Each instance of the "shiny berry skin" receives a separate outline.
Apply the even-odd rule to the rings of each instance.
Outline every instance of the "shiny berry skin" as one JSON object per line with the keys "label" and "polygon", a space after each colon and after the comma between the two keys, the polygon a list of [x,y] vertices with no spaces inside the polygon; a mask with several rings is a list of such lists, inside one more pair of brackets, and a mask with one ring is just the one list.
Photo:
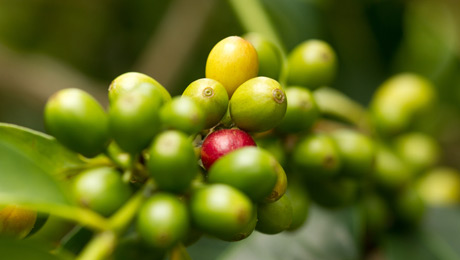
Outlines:
{"label": "shiny berry skin", "polygon": [[209,54],[206,64],[206,78],[210,78],[216,80],[221,83],[226,89],[229,97],[231,97],[234,92],[241,84],[250,79],[257,76],[258,72],[258,65],[259,63],[257,53],[255,49],[251,43],[238,36],[231,36],[222,40],[215,45]]}
{"label": "shiny berry skin", "polygon": [[230,114],[233,121],[238,128],[250,132],[263,132],[271,129],[277,126],[283,119],[285,115],[287,107],[287,101],[285,93],[278,81],[265,77],[257,77],[249,80],[242,84],[234,93],[230,100],[229,104]]}
{"label": "shiny berry skin", "polygon": [[308,40],[298,45],[288,56],[288,72],[287,81],[289,85],[297,85],[305,87],[309,89],[315,89],[322,86],[327,86],[331,84],[335,76],[337,68],[337,60],[335,52],[326,42],[319,40]]}
{"label": "shiny berry skin", "polygon": [[146,201],[139,211],[139,214],[137,220],[137,230],[144,241],[155,248],[169,248],[173,246],[186,236],[189,229],[189,218],[186,205],[175,196],[168,193],[156,193]]}
{"label": "shiny berry skin", "polygon": [[52,134],[58,141],[68,148],[87,157],[93,157],[104,151],[109,142],[109,122],[107,114],[98,102],[89,94],[79,89],[72,88],[61,90],[50,97],[45,107],[44,116],[45,126],[48,132]]}
{"label": "shiny berry skin", "polygon": [[214,132],[207,136],[202,145],[201,154],[201,158],[203,165],[208,170],[214,162],[221,157],[226,154],[234,150],[247,146],[256,146],[255,142],[249,134],[244,131],[237,129],[223,129]]}
{"label": "shiny berry skin", "polygon": [[101,167],[87,170],[79,174],[73,181],[73,193],[77,201],[83,206],[91,209],[105,216],[111,215],[127,201],[131,195],[131,189],[129,185],[122,180],[121,173],[114,169],[109,167]]}

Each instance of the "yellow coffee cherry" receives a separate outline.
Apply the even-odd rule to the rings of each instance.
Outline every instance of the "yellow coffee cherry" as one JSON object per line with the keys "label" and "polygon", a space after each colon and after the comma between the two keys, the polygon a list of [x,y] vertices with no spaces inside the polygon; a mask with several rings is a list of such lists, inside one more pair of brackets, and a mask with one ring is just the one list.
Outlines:
{"label": "yellow coffee cherry", "polygon": [[215,45],[209,54],[206,65],[206,78],[214,79],[221,83],[226,89],[229,97],[231,97],[233,93],[241,84],[250,79],[257,76],[258,72],[258,58],[256,50],[249,42],[238,36],[231,36],[222,40]]}

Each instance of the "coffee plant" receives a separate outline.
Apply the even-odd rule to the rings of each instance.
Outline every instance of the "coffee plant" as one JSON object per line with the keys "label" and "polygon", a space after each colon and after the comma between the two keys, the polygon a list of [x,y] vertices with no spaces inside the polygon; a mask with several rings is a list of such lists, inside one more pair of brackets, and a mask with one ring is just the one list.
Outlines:
{"label": "coffee plant", "polygon": [[[343,259],[367,258],[385,246],[401,253],[409,243],[403,238],[412,237],[442,247],[441,238],[428,233],[422,224],[430,207],[457,205],[460,201],[460,172],[442,164],[443,151],[438,140],[424,131],[424,120],[440,105],[437,89],[428,78],[410,72],[394,74],[380,84],[367,108],[330,86],[334,82],[340,62],[333,47],[323,40],[310,39],[300,43],[287,54],[274,42],[260,33],[252,32],[241,36],[227,36],[209,50],[203,78],[197,79],[183,88],[182,95],[172,96],[165,87],[149,75],[137,72],[128,72],[115,77],[108,88],[109,107],[105,108],[87,92],[73,88],[61,90],[49,97],[44,112],[45,133],[10,124],[0,123],[0,246],[7,259],[70,259],[87,260],[110,259],[192,259],[188,252],[218,245],[248,245],[257,250],[257,242],[272,241],[267,247],[290,243],[304,233],[311,244],[317,241],[327,248],[328,236],[339,236],[343,229],[356,251],[337,256]],[[337,259],[329,250],[315,254],[315,250],[290,254],[279,248],[272,259]],[[434,249],[422,259],[455,259],[460,254],[453,249]],[[236,250],[227,259],[242,259]]]}

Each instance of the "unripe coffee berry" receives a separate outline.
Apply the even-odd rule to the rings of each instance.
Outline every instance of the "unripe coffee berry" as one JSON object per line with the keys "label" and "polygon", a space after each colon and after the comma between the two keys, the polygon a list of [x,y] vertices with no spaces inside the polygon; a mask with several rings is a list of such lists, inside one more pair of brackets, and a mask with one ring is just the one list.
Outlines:
{"label": "unripe coffee berry", "polygon": [[107,114],[96,100],[87,93],[78,89],[65,89],[59,91],[50,97],[46,105],[44,113],[45,127],[56,139],[67,147],[87,157],[93,157],[102,152],[108,144],[109,138],[109,123]]}
{"label": "unripe coffee berry", "polygon": [[257,77],[247,81],[237,89],[230,100],[230,115],[235,124],[241,129],[250,132],[262,132],[273,128],[281,122],[286,112],[287,104],[285,93],[280,84],[275,80],[265,77]]}
{"label": "unripe coffee berry", "polygon": [[223,117],[227,111],[229,98],[226,90],[222,84],[215,80],[211,79],[203,78],[204,79],[199,79],[191,83],[184,91],[182,95],[190,98],[194,100],[202,109],[204,113],[205,119],[205,129],[211,128],[218,123]]}

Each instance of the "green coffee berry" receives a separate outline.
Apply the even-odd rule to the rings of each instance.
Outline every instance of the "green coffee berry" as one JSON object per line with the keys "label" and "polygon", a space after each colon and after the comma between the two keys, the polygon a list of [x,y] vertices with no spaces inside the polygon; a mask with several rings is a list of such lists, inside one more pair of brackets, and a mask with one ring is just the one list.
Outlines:
{"label": "green coffee berry", "polygon": [[299,87],[290,87],[286,89],[286,96],[288,101],[286,113],[281,123],[277,126],[277,130],[288,133],[294,133],[304,131],[310,129],[314,123],[318,118],[320,114],[319,109],[315,101],[311,92],[307,89]]}
{"label": "green coffee berry", "polygon": [[281,121],[285,115],[287,104],[287,100],[284,92],[280,84],[275,80],[265,77],[257,77],[247,81],[236,90],[230,100],[230,114],[233,121],[240,129],[250,132],[262,132],[276,127]]}
{"label": "green coffee berry", "polygon": [[426,134],[416,132],[412,132],[399,136],[395,139],[395,149],[397,154],[404,160],[418,173],[420,173],[429,168],[434,166],[438,161],[440,157],[440,153],[441,149],[438,144],[436,140],[432,137]]}
{"label": "green coffee berry", "polygon": [[184,91],[182,95],[183,96],[189,97],[195,101],[203,110],[205,115],[205,129],[211,128],[217,124],[224,116],[227,110],[229,100],[227,92],[223,85],[217,81],[212,79],[202,78],[204,79],[199,79],[191,83]]}
{"label": "green coffee berry", "polygon": [[408,164],[404,161],[390,148],[382,144],[378,144],[376,152],[376,159],[375,172],[373,173],[374,179],[377,185],[385,191],[391,193],[399,189],[407,184],[411,181],[414,176],[414,172]]}
{"label": "green coffee berry", "polygon": [[156,193],[146,201],[139,211],[137,221],[137,230],[141,237],[150,245],[156,248],[170,248],[183,239],[186,235],[189,229],[189,217],[187,208],[183,202],[173,195],[165,193]]}
{"label": "green coffee berry", "polygon": [[127,93],[134,89],[140,88],[144,91],[148,91],[151,89],[157,90],[160,94],[162,103],[166,103],[171,100],[171,96],[169,93],[162,85],[152,78],[144,74],[136,72],[129,72],[121,75],[114,79],[111,84],[109,88],[109,101],[114,102],[118,97],[122,96]]}
{"label": "green coffee berry", "polygon": [[272,203],[260,204],[257,210],[258,217],[258,221],[256,226],[256,230],[262,233],[269,234],[276,234],[288,229],[291,225],[293,216],[293,210],[291,202],[287,196],[282,196],[280,199]]}
{"label": "green coffee berry", "polygon": [[195,155],[194,148],[191,142],[186,135],[178,131],[171,130],[159,134],[154,140],[149,150],[149,159],[147,163],[147,166],[151,175],[160,189],[163,190],[173,192],[182,192],[189,188],[198,171],[197,159]]}
{"label": "green coffee berry", "polygon": [[369,177],[373,171],[375,164],[375,146],[371,139],[365,135],[354,130],[346,129],[341,129],[333,132],[331,134],[337,145],[340,156],[341,156],[342,166],[341,170],[344,175],[358,178]]}
{"label": "green coffee berry", "polygon": [[416,121],[422,117],[424,113],[430,110],[433,106],[436,100],[436,94],[434,86],[426,79],[418,75],[406,73],[394,76],[387,80],[379,87],[374,96],[371,103],[371,111],[374,124],[379,132],[386,135],[393,135],[407,130],[417,123]]}
{"label": "green coffee berry", "polygon": [[128,200],[131,194],[131,190],[128,184],[123,182],[120,173],[114,169],[109,167],[100,167],[102,168],[89,169],[79,174],[73,181],[73,194],[80,205],[87,207],[105,216],[109,216],[113,213]]}
{"label": "green coffee berry", "polygon": [[342,160],[337,145],[329,135],[323,134],[312,134],[301,139],[294,148],[292,155],[292,163],[298,173],[306,180],[322,180],[330,178],[337,175],[341,168]]}
{"label": "green coffee berry", "polygon": [[204,129],[205,119],[205,115],[203,110],[192,98],[184,97],[174,97],[172,101],[162,107],[160,114],[161,121],[164,128],[169,129],[178,130],[183,132],[189,135],[195,134]]}
{"label": "green coffee berry", "polygon": [[337,64],[335,51],[325,42],[320,40],[308,40],[298,45],[288,56],[288,72],[287,81],[289,85],[296,85],[305,87],[311,89],[315,89],[322,86],[327,86],[331,84],[335,76]]}
{"label": "green coffee berry", "polygon": [[257,212],[257,207],[253,207],[252,215],[248,224],[241,229],[233,233],[232,235],[228,236],[218,236],[219,239],[226,241],[233,242],[242,240],[250,236],[253,232],[255,230],[258,219]]}
{"label": "green coffee berry", "polygon": [[264,202],[267,203],[271,203],[281,198],[285,193],[286,192],[288,183],[286,174],[282,166],[278,163],[277,162],[275,168],[277,175],[277,180],[271,192],[268,196],[264,198]]}
{"label": "green coffee berry", "polygon": [[136,154],[148,147],[154,137],[160,130],[161,125],[160,120],[160,111],[162,103],[161,97],[158,91],[145,93],[138,89],[134,89],[120,96],[110,104],[109,117],[110,121],[110,130],[113,137],[120,148],[132,154]]}
{"label": "green coffee berry", "polygon": [[294,181],[290,181],[288,187],[286,194],[290,201],[293,209],[293,213],[292,222],[288,229],[290,231],[294,231],[298,229],[303,226],[307,219],[309,214],[310,202],[309,196],[307,191],[305,187],[298,182]]}
{"label": "green coffee berry", "polygon": [[109,137],[108,116],[98,102],[86,92],[78,89],[65,89],[59,91],[50,97],[46,105],[44,113],[45,127],[58,141],[67,147],[87,157],[93,157],[102,152],[108,144]]}
{"label": "green coffee berry", "polygon": [[256,147],[248,146],[233,151],[225,155],[219,159],[213,164],[208,173],[208,181],[211,183],[223,183],[234,187],[242,191],[253,200],[257,202],[260,202],[271,195],[277,181],[278,175],[277,171],[281,171],[278,162],[268,152]]}
{"label": "green coffee berry", "polygon": [[243,36],[244,39],[248,41],[253,45],[256,50],[259,62],[259,69],[258,76],[265,76],[274,79],[279,79],[283,66],[283,58],[280,49],[273,43],[265,38],[260,34],[252,32],[254,33],[249,33]]}
{"label": "green coffee berry", "polygon": [[223,184],[213,184],[198,188],[192,195],[190,199],[190,211],[194,225],[201,230],[211,235],[219,237],[231,237],[248,226],[253,215],[253,206],[251,201],[248,197],[238,190],[230,186]]}

